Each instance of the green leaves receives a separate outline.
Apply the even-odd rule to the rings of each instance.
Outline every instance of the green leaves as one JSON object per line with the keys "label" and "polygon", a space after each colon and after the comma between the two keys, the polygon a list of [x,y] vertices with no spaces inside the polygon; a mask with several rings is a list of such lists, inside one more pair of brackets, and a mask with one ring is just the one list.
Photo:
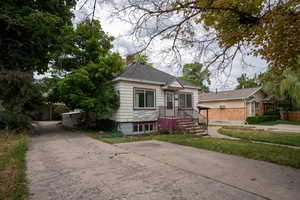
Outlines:
{"label": "green leaves", "polygon": [[136,62],[140,63],[144,65],[151,66],[152,68],[153,64],[151,63],[149,63],[149,58],[145,55],[139,54],[135,54],[133,58],[133,61]]}
{"label": "green leaves", "polygon": [[0,110],[0,121],[4,121],[8,128],[24,128],[28,127],[30,119],[33,115],[33,111],[39,107],[44,99],[43,98],[40,92],[38,85],[32,82],[32,73],[25,73],[20,71],[0,70],[0,99],[1,105],[4,109]]}
{"label": "green leaves", "polygon": [[113,38],[107,35],[101,28],[99,21],[85,21],[77,26],[76,30],[65,29],[70,37],[69,44],[63,47],[63,52],[66,56],[58,56],[55,65],[59,68],[69,71],[65,77],[59,81],[56,88],[52,91],[58,93],[59,99],[72,109],[81,109],[85,111],[95,113],[99,116],[106,116],[110,114],[119,107],[119,98],[114,89],[111,81],[116,74],[120,73],[123,65],[122,58],[116,53],[111,53],[110,50],[112,46],[111,42]]}
{"label": "green leaves", "polygon": [[[271,71],[274,69],[270,69],[265,73],[261,76],[262,81],[264,89],[268,94],[274,97],[285,106],[287,106],[287,109],[299,109],[300,103],[300,69],[295,66],[291,66],[282,73],[277,71]],[[298,65],[300,62],[300,56],[299,56],[295,59],[298,59]]]}
{"label": "green leaves", "polygon": [[75,109],[80,109],[91,112],[95,112],[98,116],[109,115],[114,110],[118,108],[119,104],[119,98],[114,89],[111,82],[110,82],[113,77],[112,73],[117,73],[121,66],[120,63],[121,58],[114,54],[112,55],[108,55],[104,58],[102,58],[100,63],[96,64],[92,63],[79,69],[68,75],[58,83],[58,90],[62,100],[69,107]]}
{"label": "green leaves", "polygon": [[103,57],[108,54],[112,47],[111,41],[113,40],[113,37],[108,36],[102,29],[99,21],[95,20],[92,21],[86,20],[77,25],[77,29],[73,30],[73,27],[68,26],[63,28],[63,34],[58,38],[62,43],[61,48],[57,51],[53,57],[54,61],[53,66],[54,67],[60,70],[71,71],[80,68],[81,66],[85,66],[91,62],[96,63],[100,63],[100,57]]}
{"label": "green leaves", "polygon": [[209,86],[211,82],[210,82],[209,76],[210,78],[210,73],[207,69],[203,69],[203,65],[201,63],[195,62],[190,64],[185,64],[183,67],[183,75],[182,79],[190,82],[199,87],[204,92],[208,92],[209,90],[208,86],[206,85],[205,84],[206,81]]}
{"label": "green leaves", "polygon": [[13,1],[8,1],[0,4],[0,8],[3,12],[0,15],[0,21],[2,27],[0,49],[0,69],[5,69],[27,71],[36,71],[40,73],[43,73],[48,70],[48,64],[51,59],[51,55],[60,45],[57,39],[61,32],[62,27],[66,25],[71,25],[71,18],[73,15],[70,9],[76,4],[74,0],[59,1],[53,0],[51,1],[24,1],[16,3]]}
{"label": "green leaves", "polygon": [[28,125],[35,109],[45,101],[41,93],[45,90],[35,83],[33,77],[34,72],[45,73],[49,68],[49,63],[57,53],[65,44],[69,40],[60,40],[64,35],[66,27],[72,25],[71,21],[73,14],[71,10],[76,4],[76,0],[49,0],[45,1],[41,0],[13,1],[1,1],[0,6],[0,22],[1,26],[0,39],[0,101],[4,110],[1,111],[1,120],[6,121],[6,124],[12,128],[24,127]]}
{"label": "green leaves", "polygon": [[242,75],[241,73],[241,76],[237,78],[238,86],[237,84],[236,89],[248,88],[252,88],[260,86],[259,85],[258,80],[256,76],[252,78],[247,77],[247,74],[243,73]]}
{"label": "green leaves", "polygon": [[300,105],[300,70],[298,69],[296,70],[288,70],[284,72],[283,77],[285,77],[281,80],[280,85],[280,93],[281,95],[285,95],[288,94],[292,99],[294,104]]}

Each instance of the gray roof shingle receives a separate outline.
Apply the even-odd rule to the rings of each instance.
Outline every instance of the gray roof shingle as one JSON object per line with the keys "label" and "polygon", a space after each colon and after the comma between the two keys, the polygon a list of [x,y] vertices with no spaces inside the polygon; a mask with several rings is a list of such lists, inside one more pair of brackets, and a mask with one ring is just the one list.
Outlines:
{"label": "gray roof shingle", "polygon": [[134,62],[126,67],[123,73],[122,73],[117,77],[120,78],[124,78],[142,80],[158,82],[162,82],[166,84],[169,83],[175,79],[179,82],[184,86],[189,87],[187,86],[194,87],[198,87],[186,81],[184,81],[169,74],[159,70],[153,67],[148,66],[138,63]]}
{"label": "gray roof shingle", "polygon": [[202,92],[199,96],[199,102],[211,101],[226,100],[239,99],[243,99],[248,97],[260,89],[262,89],[259,87],[255,87],[257,88],[248,88],[233,90],[217,92],[203,93]]}

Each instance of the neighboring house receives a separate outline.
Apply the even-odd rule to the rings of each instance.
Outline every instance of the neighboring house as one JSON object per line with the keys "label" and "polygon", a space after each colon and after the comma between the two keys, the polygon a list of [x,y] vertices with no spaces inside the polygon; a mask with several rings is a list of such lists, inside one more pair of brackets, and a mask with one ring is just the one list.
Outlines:
{"label": "neighboring house", "polygon": [[222,121],[233,120],[239,122],[244,122],[248,116],[254,116],[257,114],[263,114],[265,110],[271,108],[269,107],[273,105],[269,101],[266,94],[265,94],[260,86],[256,88],[249,88],[234,90],[218,92],[202,93],[199,96],[199,104],[203,104],[209,106],[210,108],[208,111],[208,117],[210,121]]}
{"label": "neighboring house", "polygon": [[197,111],[197,105],[199,101],[199,88],[191,83],[181,80],[171,75],[149,66],[143,65],[139,63],[132,63],[126,67],[125,71],[113,80],[114,86],[120,97],[120,107],[113,115],[112,119],[118,122],[118,130],[128,135],[133,134],[142,134],[155,131],[166,128],[172,131],[178,126],[182,125],[181,127],[186,128],[191,132],[196,133],[201,132],[197,124],[190,121],[187,118],[199,119],[199,114]]}

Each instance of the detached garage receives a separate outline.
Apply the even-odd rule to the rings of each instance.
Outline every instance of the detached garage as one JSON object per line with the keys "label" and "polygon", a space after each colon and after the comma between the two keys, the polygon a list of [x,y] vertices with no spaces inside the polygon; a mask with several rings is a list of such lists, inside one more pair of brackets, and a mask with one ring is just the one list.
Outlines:
{"label": "detached garage", "polygon": [[199,104],[204,104],[210,106],[210,109],[207,111],[201,111],[205,116],[208,111],[208,119],[211,121],[235,121],[241,123],[245,121],[248,116],[254,116],[257,114],[263,114],[265,109],[265,105],[270,103],[266,101],[267,97],[266,94],[262,91],[261,86],[257,88],[249,88],[234,90],[218,92],[203,93],[199,95]]}

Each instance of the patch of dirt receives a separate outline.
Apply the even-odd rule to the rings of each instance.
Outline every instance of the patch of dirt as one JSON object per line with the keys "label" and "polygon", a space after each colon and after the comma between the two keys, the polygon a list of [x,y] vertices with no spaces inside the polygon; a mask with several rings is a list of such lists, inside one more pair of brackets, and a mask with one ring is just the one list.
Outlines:
{"label": "patch of dirt", "polygon": [[6,167],[4,170],[0,171],[0,191],[3,195],[4,193],[4,200],[6,196],[12,188],[11,188],[13,185],[14,174],[16,170],[16,167],[14,166],[8,166],[10,167]]}

